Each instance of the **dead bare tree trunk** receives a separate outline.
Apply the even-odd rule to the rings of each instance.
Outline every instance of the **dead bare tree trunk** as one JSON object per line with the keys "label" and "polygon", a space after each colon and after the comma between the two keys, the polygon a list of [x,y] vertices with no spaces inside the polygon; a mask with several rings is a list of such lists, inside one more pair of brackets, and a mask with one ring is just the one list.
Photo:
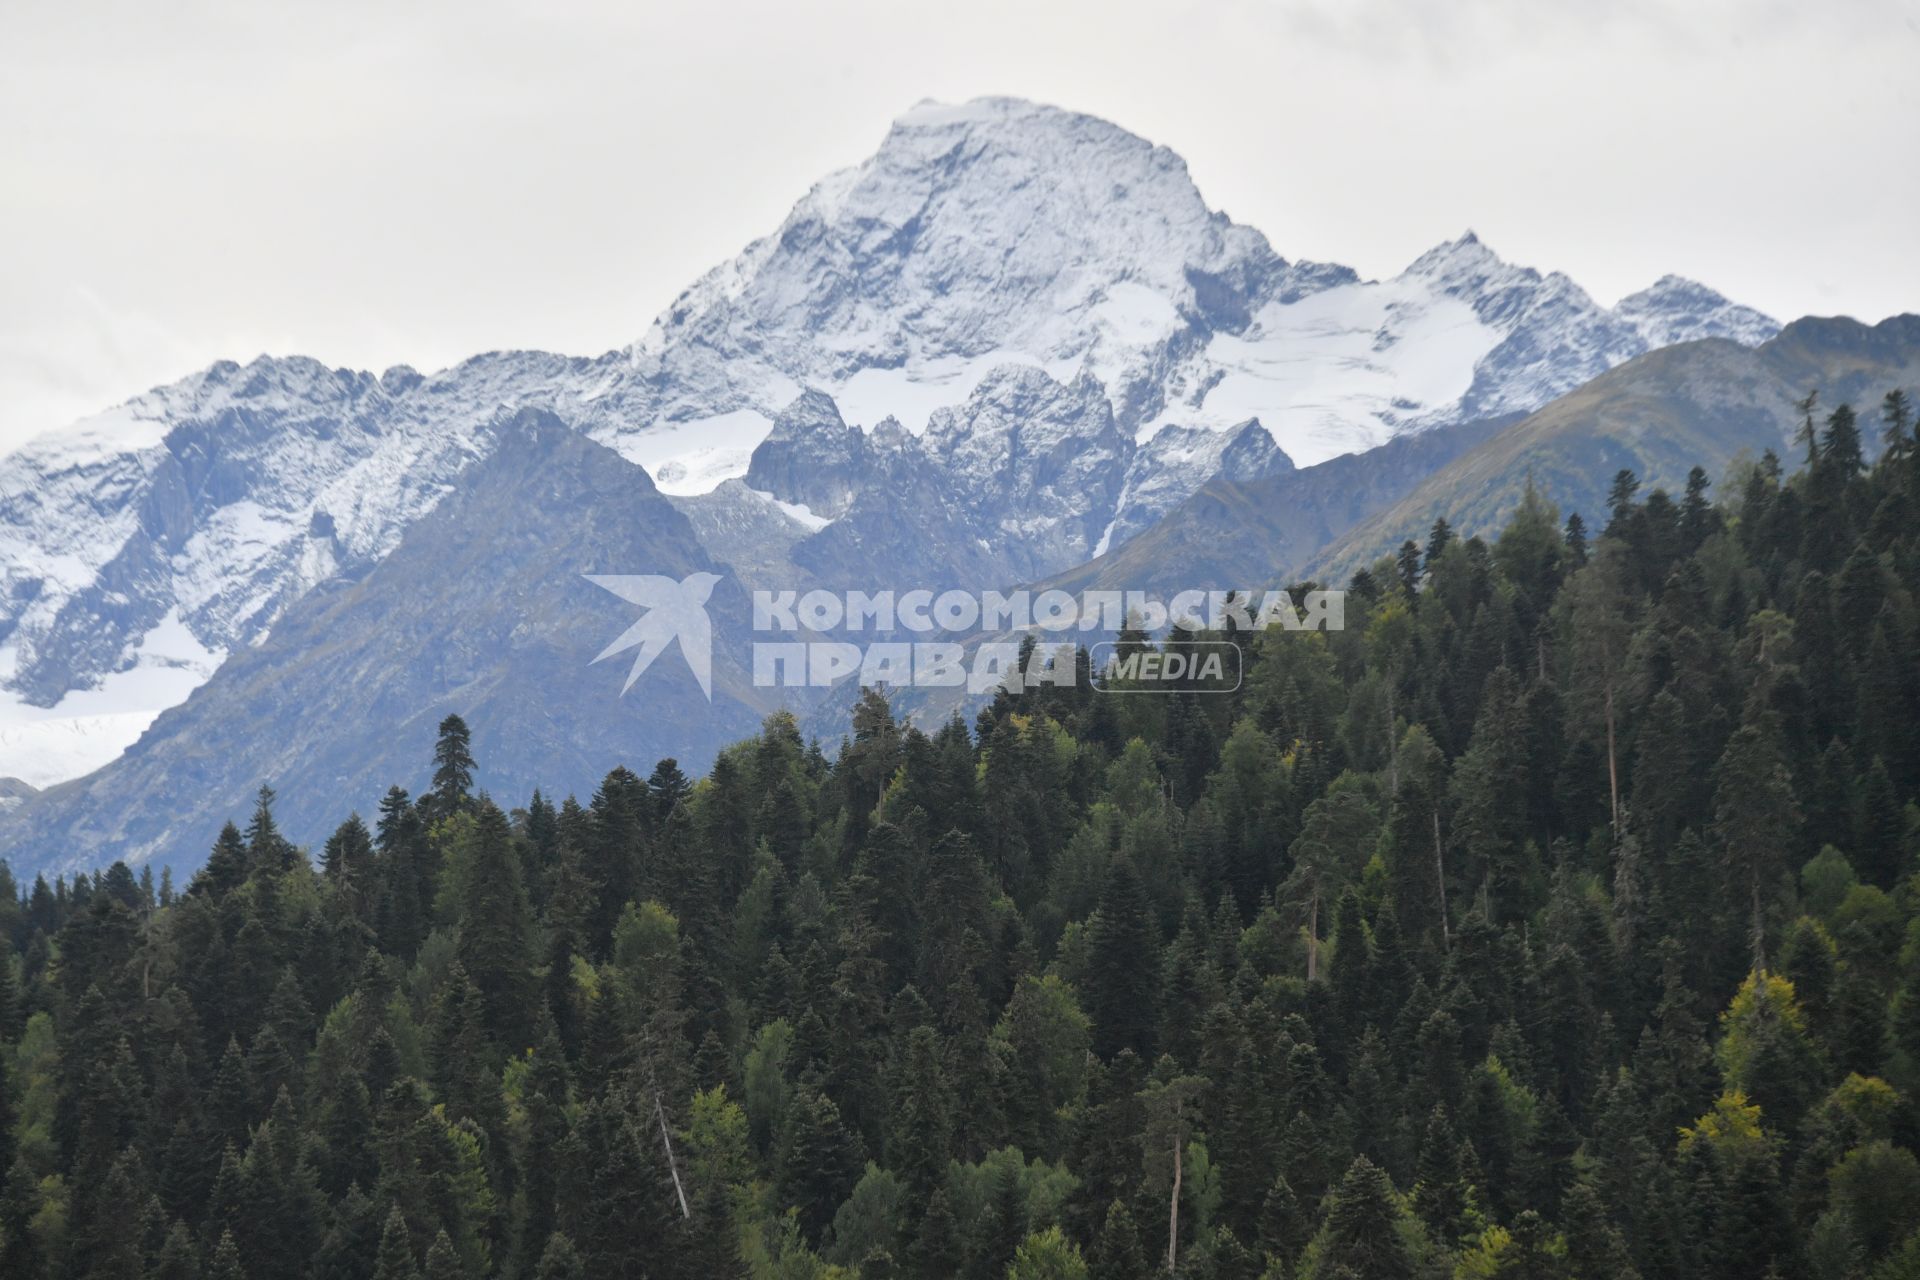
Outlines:
{"label": "dead bare tree trunk", "polygon": [[1173,1168],[1172,1191],[1170,1201],[1170,1215],[1167,1265],[1169,1272],[1177,1271],[1177,1249],[1179,1206],[1182,1181],[1182,1144],[1180,1126],[1176,1122],[1172,1141]]}
{"label": "dead bare tree trunk", "polygon": [[1442,841],[1437,806],[1432,813],[1432,819],[1439,913],[1443,936],[1443,945],[1450,950],[1450,934]]}
{"label": "dead bare tree trunk", "polygon": [[669,1131],[659,1091],[657,1086],[653,1091],[656,1108],[656,1116],[678,1201],[684,1219],[690,1219],[690,1210],[677,1165],[677,1161],[671,1144]]}

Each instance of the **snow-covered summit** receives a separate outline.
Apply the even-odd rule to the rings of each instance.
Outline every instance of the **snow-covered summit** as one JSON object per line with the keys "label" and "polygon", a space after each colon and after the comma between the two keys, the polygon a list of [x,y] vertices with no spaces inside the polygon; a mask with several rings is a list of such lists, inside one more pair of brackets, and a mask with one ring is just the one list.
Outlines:
{"label": "snow-covered summit", "polygon": [[1775,335],[1781,327],[1769,317],[1753,309],[1733,303],[1712,288],[1670,273],[1648,288],[1623,298],[1614,308],[1614,314],[1634,325],[1652,348],[1712,337],[1726,338],[1752,347]]}
{"label": "snow-covered summit", "polygon": [[1251,305],[1353,279],[1346,269],[1285,262],[1258,232],[1209,209],[1178,155],[1096,117],[1013,99],[991,97],[953,108],[925,102],[896,121],[872,157],[819,183],[797,203],[780,228],[705,276],[671,304],[633,348],[632,401],[639,415],[678,421],[749,408],[770,417],[804,385],[826,389],[852,419],[870,423],[889,415],[918,430],[936,407],[961,402],[990,369],[1005,363],[1031,363],[1066,381],[1084,369],[1098,378],[1129,425],[1160,408],[1160,379],[1171,348],[1195,332],[1244,324]]}

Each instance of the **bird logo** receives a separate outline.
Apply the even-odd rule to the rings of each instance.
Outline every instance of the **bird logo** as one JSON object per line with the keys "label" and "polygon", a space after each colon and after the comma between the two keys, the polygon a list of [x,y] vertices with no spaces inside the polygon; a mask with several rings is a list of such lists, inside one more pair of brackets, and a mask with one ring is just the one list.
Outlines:
{"label": "bird logo", "polygon": [[684,659],[710,702],[712,626],[705,606],[721,576],[710,572],[695,572],[678,581],[662,575],[584,575],[588,580],[619,597],[648,611],[592,660],[593,664],[631,648],[639,648],[621,691],[622,697],[656,658],[677,638]]}

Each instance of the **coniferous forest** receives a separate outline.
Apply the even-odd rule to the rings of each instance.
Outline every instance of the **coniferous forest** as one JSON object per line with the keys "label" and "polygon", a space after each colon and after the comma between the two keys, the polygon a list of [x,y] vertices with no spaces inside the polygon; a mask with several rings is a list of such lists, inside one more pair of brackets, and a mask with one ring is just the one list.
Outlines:
{"label": "coniferous forest", "polygon": [[1608,512],[1558,513],[1532,491],[1496,538],[1459,538],[1443,524],[1353,581],[1344,632],[1239,634],[1247,675],[1238,692],[1119,697],[1084,686],[1003,693],[972,722],[910,728],[877,692],[862,697],[843,743],[809,743],[780,715],[695,781],[673,764],[611,772],[591,797],[486,796],[460,720],[443,723],[427,788],[346,820],[310,857],[277,830],[269,791],[184,885],[124,866],[0,892],[0,1276],[113,1280],[846,1277],[1260,1280],[1425,1277],[1910,1280],[1920,1269],[1920,450],[1898,394],[1871,416],[1808,413],[1800,457],[1765,457],[1672,495],[1618,476]]}

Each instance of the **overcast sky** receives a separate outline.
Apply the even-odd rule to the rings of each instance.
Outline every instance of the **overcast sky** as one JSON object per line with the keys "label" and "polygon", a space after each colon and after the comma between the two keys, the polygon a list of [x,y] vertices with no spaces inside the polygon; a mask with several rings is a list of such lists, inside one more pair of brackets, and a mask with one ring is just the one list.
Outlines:
{"label": "overcast sky", "polygon": [[490,347],[531,346],[592,355],[628,341],[693,277],[775,226],[813,181],[870,153],[894,117],[919,99],[1016,94],[1102,115],[1182,154],[1210,203],[1263,230],[1282,255],[1343,262],[1377,277],[1470,226],[1507,259],[1569,273],[1604,302],[1677,271],[1784,319],[1811,312],[1877,319],[1920,305],[1920,0],[1637,0],[1249,0],[1239,3],[718,3],[431,3],[4,0],[0,24],[0,449],[219,359],[297,353],[375,370],[400,361],[431,370]]}

